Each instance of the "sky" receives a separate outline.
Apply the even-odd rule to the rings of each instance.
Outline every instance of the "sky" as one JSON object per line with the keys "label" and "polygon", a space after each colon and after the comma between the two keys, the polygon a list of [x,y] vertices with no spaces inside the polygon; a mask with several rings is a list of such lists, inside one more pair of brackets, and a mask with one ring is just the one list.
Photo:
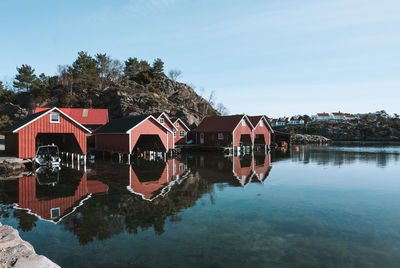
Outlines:
{"label": "sky", "polygon": [[35,68],[37,74],[44,73],[48,75],[57,74],[57,65],[72,64],[79,51],[86,51],[90,54],[107,53],[113,58],[123,61],[130,57],[136,57],[150,61],[160,57],[165,63],[165,71],[178,68],[183,74],[178,80],[195,86],[195,90],[207,99],[211,91],[215,91],[216,101],[224,104],[231,113],[264,114],[273,117],[338,111],[354,113],[372,112],[383,109],[390,113],[400,113],[400,0],[301,0],[254,0],[248,1],[240,0],[98,0],[88,1],[62,0],[58,1],[48,0],[35,1],[27,0],[0,0],[0,80],[9,83],[15,77],[17,65],[28,64]]}

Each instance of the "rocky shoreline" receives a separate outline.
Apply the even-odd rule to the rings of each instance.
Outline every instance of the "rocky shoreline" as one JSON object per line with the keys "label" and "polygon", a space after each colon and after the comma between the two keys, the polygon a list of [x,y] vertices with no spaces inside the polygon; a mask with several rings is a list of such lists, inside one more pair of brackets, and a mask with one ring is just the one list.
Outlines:
{"label": "rocky shoreline", "polygon": [[21,239],[17,230],[12,227],[7,225],[2,225],[0,222],[0,267],[31,267],[54,268],[61,267],[42,255],[37,255],[32,245],[29,243]]}
{"label": "rocky shoreline", "polygon": [[25,164],[27,164],[23,161],[9,161],[5,160],[1,162],[0,163],[0,180],[4,179],[17,178],[22,176],[20,175],[24,175],[23,173],[27,171]]}
{"label": "rocky shoreline", "polygon": [[295,134],[291,136],[291,144],[328,144],[332,143],[332,140],[327,138],[323,136],[317,135],[299,134]]}

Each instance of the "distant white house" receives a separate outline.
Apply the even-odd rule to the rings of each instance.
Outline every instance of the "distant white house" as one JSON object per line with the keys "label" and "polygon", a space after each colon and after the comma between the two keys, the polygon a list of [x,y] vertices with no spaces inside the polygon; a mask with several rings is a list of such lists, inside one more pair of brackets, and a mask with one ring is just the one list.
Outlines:
{"label": "distant white house", "polygon": [[288,124],[291,125],[303,125],[305,123],[301,116],[299,115],[295,116],[292,116],[290,119]]}
{"label": "distant white house", "polygon": [[336,120],[344,120],[345,118],[345,114],[339,111],[340,112],[335,112],[331,113],[331,119]]}
{"label": "distant white house", "polygon": [[312,119],[316,121],[319,121],[328,120],[332,119],[331,115],[329,113],[325,113],[326,112],[322,113],[317,113],[317,114],[312,116]]}
{"label": "distant white house", "polygon": [[272,119],[271,122],[271,126],[284,126],[288,124],[289,120],[289,118],[287,117],[283,117],[276,119]]}

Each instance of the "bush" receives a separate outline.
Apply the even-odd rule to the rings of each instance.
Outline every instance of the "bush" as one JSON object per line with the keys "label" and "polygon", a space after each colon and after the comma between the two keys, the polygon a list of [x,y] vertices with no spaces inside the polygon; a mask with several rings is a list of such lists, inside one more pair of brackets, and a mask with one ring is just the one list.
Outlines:
{"label": "bush", "polygon": [[6,90],[2,92],[0,96],[0,103],[8,103],[6,102],[14,103],[16,100],[16,96],[14,92],[7,90]]}
{"label": "bush", "polygon": [[2,129],[6,126],[7,126],[9,121],[9,117],[6,115],[2,115],[0,118],[0,129]]}

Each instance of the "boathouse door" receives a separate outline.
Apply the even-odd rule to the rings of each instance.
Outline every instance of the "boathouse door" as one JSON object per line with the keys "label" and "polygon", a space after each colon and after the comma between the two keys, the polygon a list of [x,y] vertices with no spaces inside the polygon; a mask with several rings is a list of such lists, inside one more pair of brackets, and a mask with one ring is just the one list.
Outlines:
{"label": "boathouse door", "polygon": [[200,133],[200,144],[204,144],[204,133]]}

